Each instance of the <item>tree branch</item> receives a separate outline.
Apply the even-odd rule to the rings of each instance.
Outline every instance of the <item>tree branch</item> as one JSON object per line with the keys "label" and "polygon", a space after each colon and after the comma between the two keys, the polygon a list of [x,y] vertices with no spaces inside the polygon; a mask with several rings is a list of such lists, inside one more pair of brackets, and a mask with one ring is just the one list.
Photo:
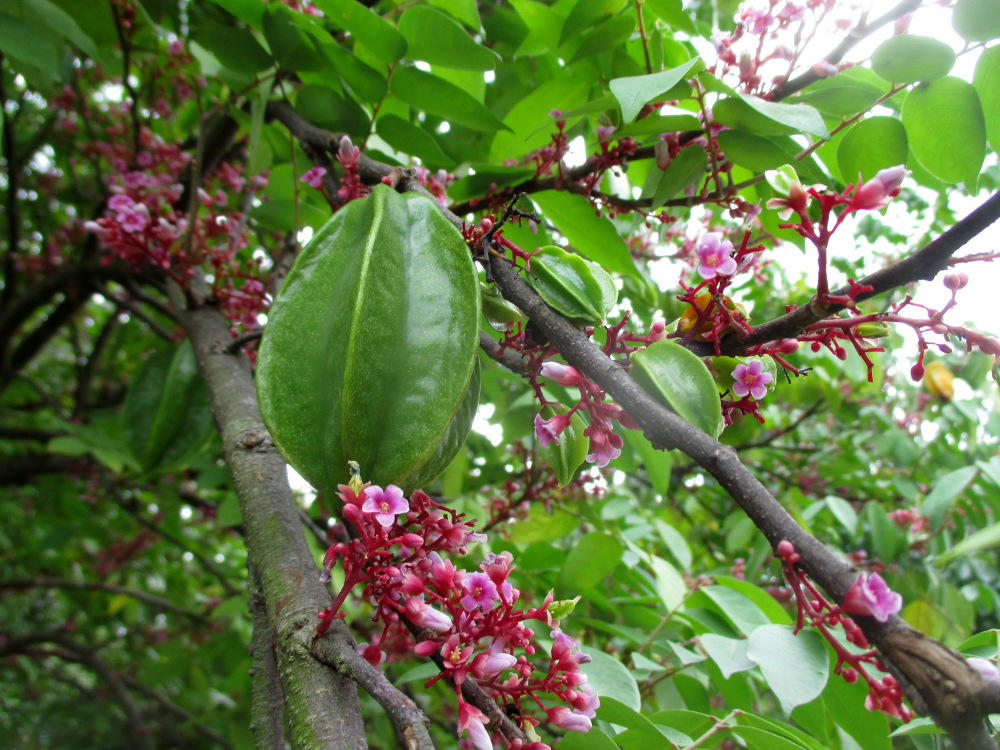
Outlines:
{"label": "tree branch", "polygon": [[[856,298],[859,302],[919,280],[929,280],[946,267],[953,254],[1000,218],[1000,190],[968,215],[919,250],[908,257],[859,280],[858,284],[872,286],[872,291],[859,294]],[[811,303],[799,307],[783,316],[754,327],[753,333],[741,338],[734,334],[724,337],[720,343],[722,355],[735,356],[745,352],[749,347],[785,338],[796,336],[808,326],[845,309],[843,305],[833,304],[819,305],[814,296]],[[687,347],[702,357],[715,354],[714,343],[692,342]],[[835,296],[847,296],[851,290],[846,286],[830,293]]]}
{"label": "tree branch", "polygon": [[[782,540],[790,541],[801,556],[800,566],[838,602],[842,602],[858,574],[802,528],[738,458],[736,452],[696,428],[649,396],[620,366],[604,354],[578,329],[549,308],[509,263],[493,257],[492,273],[505,298],[517,305],[552,342],[568,362],[604,388],[640,425],[653,446],[660,449],[679,449],[711,474],[742,508],[775,548]],[[967,742],[991,741],[985,733],[983,701],[987,688],[984,680],[955,651],[920,634],[895,615],[883,624],[870,617],[855,617],[868,639],[878,648],[886,662],[903,677],[903,684],[915,706],[927,713],[955,739]],[[994,746],[967,744],[963,747]]]}
{"label": "tree branch", "polygon": [[[295,500],[287,480],[287,468],[262,423],[249,364],[244,356],[225,354],[223,348],[231,340],[228,322],[213,308],[185,310],[178,315],[190,339],[211,395],[215,417],[220,431],[226,460],[232,474],[244,522],[249,568],[259,582],[287,712],[286,718],[291,746],[305,748],[323,747],[353,750],[367,746],[356,689],[352,681],[315,660],[309,651],[317,623],[316,614],[329,606],[330,597],[323,585],[303,533]],[[273,727],[273,719],[259,714],[253,718],[256,726],[262,721]],[[254,641],[260,647],[269,637],[261,636]],[[275,739],[269,730],[264,743]]]}
{"label": "tree branch", "polygon": [[0,590],[24,590],[34,588],[50,588],[73,589],[91,591],[99,591],[128,596],[154,605],[162,609],[175,612],[195,621],[202,623],[206,622],[208,618],[206,614],[196,612],[186,609],[163,598],[144,591],[106,583],[93,581],[78,581],[48,577],[37,577],[32,579],[22,579],[0,580]]}

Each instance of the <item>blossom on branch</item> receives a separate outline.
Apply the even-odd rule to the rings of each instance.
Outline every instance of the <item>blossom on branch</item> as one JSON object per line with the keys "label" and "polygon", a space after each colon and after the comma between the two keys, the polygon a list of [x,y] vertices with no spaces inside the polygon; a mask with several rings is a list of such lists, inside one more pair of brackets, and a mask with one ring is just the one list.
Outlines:
{"label": "blossom on branch", "polygon": [[366,498],[361,508],[363,512],[376,514],[375,518],[384,528],[394,525],[398,514],[406,513],[409,509],[409,504],[404,497],[401,489],[394,485],[390,485],[383,491],[381,487],[372,485],[365,490]]}
{"label": "blossom on branch", "polygon": [[763,362],[759,358],[747,363],[741,363],[734,368],[732,375],[735,381],[733,391],[737,397],[744,398],[749,394],[756,400],[762,400],[767,392],[767,386],[773,378],[772,373],[763,371]]}
{"label": "blossom on branch", "polygon": [[718,275],[729,276],[737,271],[737,263],[732,256],[733,246],[729,240],[723,240],[718,233],[713,232],[705,235],[698,246],[697,252],[700,262],[698,271],[705,280],[714,278]]}
{"label": "blossom on branch", "polygon": [[881,576],[876,573],[870,575],[862,573],[850,588],[843,603],[843,610],[849,614],[871,616],[880,622],[886,622],[890,616],[899,612],[902,607],[902,596],[890,589]]}

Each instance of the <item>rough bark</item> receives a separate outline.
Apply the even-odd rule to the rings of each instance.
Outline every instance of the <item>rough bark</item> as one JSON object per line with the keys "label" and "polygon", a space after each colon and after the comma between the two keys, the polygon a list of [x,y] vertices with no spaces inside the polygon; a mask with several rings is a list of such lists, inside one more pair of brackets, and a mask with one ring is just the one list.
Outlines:
{"label": "rough bark", "polygon": [[[214,309],[203,308],[182,312],[181,321],[191,341],[212,398],[213,411],[222,439],[225,457],[233,477],[243,517],[250,570],[256,574],[270,630],[284,700],[289,742],[293,748],[323,748],[357,750],[367,746],[356,688],[351,680],[317,661],[309,652],[319,613],[331,600],[323,585],[303,533],[296,503],[287,480],[287,469],[262,423],[249,364],[243,355],[224,353],[230,338],[227,321]],[[269,701],[254,702],[254,708],[263,712],[252,717],[255,725],[272,727],[274,722]],[[272,729],[262,732],[259,747],[273,750]]]}

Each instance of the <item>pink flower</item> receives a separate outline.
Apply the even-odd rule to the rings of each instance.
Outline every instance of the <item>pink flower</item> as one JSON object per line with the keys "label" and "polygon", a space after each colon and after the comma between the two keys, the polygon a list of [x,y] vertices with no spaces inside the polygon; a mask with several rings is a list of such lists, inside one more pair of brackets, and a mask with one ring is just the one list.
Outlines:
{"label": "pink flower", "polygon": [[766,205],[767,208],[778,209],[778,215],[783,220],[788,220],[794,212],[802,216],[807,209],[810,197],[808,191],[798,180],[793,180],[788,187],[788,196],[769,199]]}
{"label": "pink flower", "polygon": [[373,485],[365,489],[366,499],[362,506],[362,511],[376,514],[375,519],[384,527],[392,526],[396,521],[396,516],[409,511],[409,504],[404,497],[401,489],[394,485],[390,485],[383,491],[381,487]]}
{"label": "pink flower", "polygon": [[537,414],[534,421],[535,435],[544,447],[553,441],[558,445],[560,441],[559,436],[564,429],[569,426],[571,419],[570,415],[556,415],[548,420],[543,420],[540,414]]}
{"label": "pink flower", "polygon": [[733,246],[729,240],[722,240],[719,234],[713,232],[704,236],[699,244],[697,251],[701,264],[698,269],[703,278],[708,279],[714,278],[718,275],[731,275],[736,271],[737,267],[736,261],[731,257]]}
{"label": "pink flower", "polygon": [[551,380],[562,386],[573,386],[578,384],[583,381],[583,376],[574,367],[556,362],[549,361],[542,364],[540,371],[541,376]]}
{"label": "pink flower", "polygon": [[467,730],[470,738],[476,750],[493,750],[493,744],[486,727],[487,718],[479,709],[461,700],[459,704],[459,715],[458,728],[460,734]]}
{"label": "pink flower", "polygon": [[431,607],[422,600],[412,596],[406,602],[404,609],[405,615],[417,626],[440,632],[445,632],[453,626],[450,616]]}
{"label": "pink flower", "polygon": [[486,573],[473,573],[465,576],[462,580],[462,587],[466,593],[460,600],[463,607],[467,612],[479,607],[484,610],[491,608],[494,601],[500,598],[495,584]]}
{"label": "pink flower", "polygon": [[385,661],[387,657],[386,653],[380,649],[378,645],[373,643],[366,644],[358,644],[357,649],[358,654],[372,665],[377,667]]}
{"label": "pink flower", "polygon": [[341,139],[338,150],[337,158],[343,165],[356,165],[360,157],[360,151],[358,147],[354,145],[348,136],[344,135]]}
{"label": "pink flower", "polygon": [[591,729],[592,725],[590,718],[575,712],[565,706],[558,706],[547,711],[548,718],[554,725],[564,730],[569,731],[587,732]]}
{"label": "pink flower", "polygon": [[595,432],[591,437],[591,453],[587,455],[586,460],[601,468],[620,456],[623,443],[623,439],[615,433],[611,432],[606,434],[602,432]]}
{"label": "pink flower", "polygon": [[316,189],[322,189],[323,185],[323,177],[327,171],[324,167],[313,167],[305,173],[303,175],[299,180],[307,183],[312,187]]}
{"label": "pink flower", "polygon": [[615,130],[615,126],[598,126],[596,130],[599,142],[604,143],[610,141],[611,138]]}
{"label": "pink flower", "polygon": [[503,641],[496,638],[488,650],[477,655],[470,664],[469,672],[478,679],[490,679],[506,669],[513,667],[517,662],[517,658],[510,654],[501,652]]}
{"label": "pink flower", "polygon": [[876,209],[886,206],[892,198],[899,194],[902,181],[909,173],[901,164],[893,167],[880,170],[873,178],[866,182],[857,189],[852,197],[851,206],[854,210],[865,210]]}
{"label": "pink flower", "polygon": [[902,607],[902,599],[901,595],[891,590],[879,574],[875,573],[870,575],[862,573],[848,591],[843,604],[844,611],[850,614],[874,616],[880,622],[886,622],[890,616],[899,612]]}
{"label": "pink flower", "polygon": [[761,400],[767,393],[766,385],[774,378],[770,372],[763,372],[763,362],[758,359],[752,361],[748,364],[738,364],[732,374],[735,381],[733,388],[734,394],[741,398],[746,397],[749,393],[755,400]]}

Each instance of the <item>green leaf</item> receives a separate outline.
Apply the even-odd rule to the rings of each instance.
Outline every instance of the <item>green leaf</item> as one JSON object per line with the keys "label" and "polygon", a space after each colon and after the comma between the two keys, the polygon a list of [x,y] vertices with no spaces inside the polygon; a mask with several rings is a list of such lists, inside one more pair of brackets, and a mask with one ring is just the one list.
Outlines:
{"label": "green leaf", "polygon": [[551,513],[546,512],[543,508],[534,508],[530,520],[516,523],[510,527],[509,538],[511,542],[522,544],[550,541],[564,537],[578,528],[581,522],[580,518],[563,510],[557,509]]}
{"label": "green leaf", "polygon": [[319,51],[313,37],[298,26],[295,19],[296,13],[284,4],[276,3],[268,6],[263,18],[263,32],[272,53],[282,68],[295,71],[312,71],[323,70],[328,67],[327,60]]}
{"label": "green leaf", "polygon": [[740,94],[736,97],[731,97],[720,100],[713,109],[713,115],[718,122],[740,130],[745,130],[757,135],[790,135],[802,133],[810,134],[825,140],[831,137],[822,116],[814,107],[804,104],[789,104],[772,102],[753,96]]}
{"label": "green leaf", "polygon": [[754,668],[756,664],[747,657],[749,641],[745,639],[737,639],[729,638],[710,633],[699,636],[699,640],[702,646],[719,668],[725,678],[729,679],[733,674]]}
{"label": "green leaf", "polygon": [[582,76],[566,73],[530,90],[503,118],[509,132],[501,132],[496,135],[490,148],[490,160],[501,164],[506,160],[548,144],[557,129],[557,118],[552,116],[553,110],[566,111],[586,101],[592,83]]}
{"label": "green leaf", "polygon": [[663,105],[657,111],[620,129],[615,132],[615,138],[622,138],[627,136],[650,135],[686,130],[693,130],[701,127],[701,123],[695,114],[687,110],[669,105]]}
{"label": "green leaf", "polygon": [[481,103],[459,87],[432,74],[410,67],[400,67],[394,72],[390,81],[390,90],[393,95],[415,108],[441,117],[455,124],[486,132],[491,132],[507,128],[502,121]]}
{"label": "green leaf", "polygon": [[76,46],[83,52],[93,58],[99,58],[100,53],[94,41],[82,30],[74,19],[61,8],[48,0],[27,0],[26,6],[38,19],[41,23]]}
{"label": "green leaf", "polygon": [[651,208],[655,211],[660,208],[664,203],[681,194],[686,188],[699,182],[707,170],[708,156],[702,147],[697,144],[691,144],[681,150],[665,169],[660,174],[654,189]]}
{"label": "green leaf", "polygon": [[931,174],[946,182],[957,183],[972,179],[978,175],[985,156],[986,138],[984,116],[976,91],[970,84],[956,77],[945,77],[911,90],[902,104],[902,120],[906,129],[909,145],[914,155]]}
{"label": "green leaf", "polygon": [[585,36],[571,59],[570,63],[595,55],[606,50],[622,46],[631,36],[635,27],[636,20],[631,14],[627,14],[606,20]]}
{"label": "green leaf", "polygon": [[848,502],[837,496],[830,495],[825,498],[825,503],[833,515],[845,530],[848,535],[853,538],[857,534],[858,516],[855,510]]}
{"label": "green leaf", "polygon": [[892,37],[881,43],[872,56],[872,70],[882,78],[891,83],[911,83],[921,81],[930,81],[944,77],[949,73],[955,63],[955,53],[946,43],[930,37],[906,34]]}
{"label": "green leaf", "polygon": [[210,1],[225,9],[237,18],[258,31],[262,30],[263,26],[263,16],[267,6],[257,0],[212,0]]}
{"label": "green leaf", "polygon": [[533,177],[535,173],[535,169],[516,166],[494,165],[474,163],[469,166],[475,173],[459,179],[450,185],[448,189],[449,196],[455,201],[463,201],[481,196],[490,191],[492,185],[500,189],[517,185]]}
{"label": "green leaf", "polygon": [[977,531],[959,542],[953,547],[939,556],[935,563],[940,566],[958,558],[972,555],[985,550],[990,550],[1000,546],[1000,523],[995,523]]}
{"label": "green leaf", "polygon": [[[685,537],[674,527],[661,520],[655,519],[654,525],[671,555],[682,570],[689,570],[692,562],[692,553]],[[660,451],[665,455],[670,455]]]}
{"label": "green leaf", "polygon": [[989,41],[1000,37],[1000,4],[995,0],[958,0],[952,15],[952,25],[956,32],[967,42]]}
{"label": "green leaf", "polygon": [[680,574],[673,565],[659,557],[651,554],[650,559],[656,585],[657,593],[667,610],[673,610],[679,606],[687,593],[688,588]]}
{"label": "green leaf", "polygon": [[413,6],[404,12],[399,21],[399,31],[407,41],[407,56],[413,59],[422,60],[435,65],[466,70],[486,71],[494,69],[501,58],[497,53],[479,44],[457,23],[444,13],[428,6]]}
{"label": "green leaf", "polygon": [[615,537],[600,531],[594,531],[584,535],[573,547],[560,573],[556,589],[561,599],[588,591],[606,578],[618,565],[621,560],[624,548],[621,542]]}
{"label": "green leaf", "polygon": [[440,145],[430,133],[396,115],[386,113],[376,121],[376,133],[390,145],[401,152],[418,158],[425,164],[432,167],[442,167],[448,169],[455,167],[455,162],[445,154]]}
{"label": "green leaf", "polygon": [[176,347],[161,350],[150,356],[135,378],[126,397],[123,412],[126,439],[141,467],[146,471],[167,471],[185,466],[205,445],[213,431],[211,404],[190,343],[186,341]]}
{"label": "green leaf", "polygon": [[[569,426],[560,435],[557,443],[554,438],[548,445],[538,447],[538,456],[554,470],[560,487],[566,486],[572,481],[578,469],[583,463],[589,451],[589,438],[584,435],[586,425],[577,411],[571,418]],[[548,407],[542,411],[543,418],[549,418],[557,412]],[[565,413],[566,409],[562,409],[559,413]]]}
{"label": "green leaf", "polygon": [[878,116],[866,118],[850,128],[840,142],[837,152],[838,165],[843,182],[858,185],[872,178],[881,169],[905,163],[908,153],[906,130],[902,123],[894,117]]}
{"label": "green leaf", "polygon": [[468,248],[457,230],[426,197],[414,194],[401,195],[379,184],[368,198],[351,202],[333,216],[296,260],[271,310],[258,359],[257,388],[262,414],[280,452],[318,490],[329,493],[348,478],[348,460],[357,461],[365,479],[381,486],[392,483],[410,490],[416,476],[427,482],[427,466],[443,471],[453,456],[442,456],[437,449],[446,438],[455,449],[462,443],[447,436],[466,402],[477,359],[480,315],[478,281]]}
{"label": "green leaf", "polygon": [[567,731],[559,743],[560,750],[620,750],[619,746],[601,729],[595,726],[586,732]]}
{"label": "green leaf", "polygon": [[53,43],[33,25],[21,19],[0,12],[0,47],[6,55],[23,65],[35,66],[39,71],[52,80],[60,80],[60,54]]}
{"label": "green leaf", "polygon": [[526,278],[530,285],[534,288],[550,307],[572,320],[589,324],[603,323],[608,312],[617,300],[617,291],[611,278],[601,267],[579,256],[554,246],[547,246],[532,256]]}
{"label": "green leaf", "polygon": [[592,0],[575,3],[567,16],[562,28],[559,42],[560,46],[584,32],[593,28],[598,21],[605,19],[617,13],[625,5],[626,0]]}
{"label": "green leaf", "polygon": [[700,62],[700,58],[695,58],[679,66],[659,73],[613,79],[608,85],[621,106],[623,122],[628,123],[635,119],[644,105],[656,99],[671,89],[678,83],[686,78],[686,74]]}
{"label": "green leaf", "polygon": [[341,79],[354,93],[362,101],[374,103],[380,102],[386,95],[388,91],[388,84],[385,77],[379,71],[360,60],[355,56],[345,52],[337,43],[327,43],[322,45],[322,49],[330,60]]}
{"label": "green leaf", "polygon": [[347,31],[380,59],[388,63],[394,63],[404,56],[407,50],[406,40],[391,24],[369,8],[353,0],[314,0],[314,3],[336,27]]}
{"label": "green leaf", "polygon": [[611,697],[603,697],[597,712],[597,719],[604,721],[648,735],[648,742],[662,742],[663,736],[653,723],[637,710]]}
{"label": "green leaf", "polygon": [[684,8],[682,0],[645,0],[644,5],[650,9],[671,28],[679,30],[693,36],[698,34],[691,12]]}
{"label": "green leaf", "polygon": [[296,107],[300,115],[314,125],[336,132],[345,132],[361,139],[367,132],[370,125],[366,111],[352,100],[343,96],[332,88],[319,84],[309,84],[299,89],[296,98]]}
{"label": "green leaf", "polygon": [[766,137],[735,129],[728,129],[719,133],[718,138],[719,146],[724,152],[727,159],[754,172],[763,172],[794,162],[794,157],[799,149],[793,151],[787,147],[788,142],[785,136],[777,136]]}
{"label": "green leaf", "polygon": [[580,253],[609,271],[633,275],[637,273],[634,262],[628,249],[612,222],[605,217],[596,215],[596,210],[590,202],[582,196],[566,191],[547,190],[534,194],[532,199],[542,212]]}
{"label": "green leaf", "polygon": [[612,698],[628,707],[638,711],[641,703],[638,687],[634,678],[628,668],[617,659],[601,651],[594,649],[584,651],[591,657],[591,662],[581,665],[581,669],[596,694],[602,698]]}
{"label": "green leaf", "polygon": [[715,438],[722,432],[723,424],[720,400],[711,374],[699,357],[678,343],[671,341],[659,341],[633,355],[630,374],[649,394],[690,423]]}
{"label": "green leaf", "polygon": [[241,28],[227,26],[213,22],[204,21],[195,28],[194,39],[214,55],[223,66],[237,72],[256,73],[272,67],[274,62],[270,55],[251,33]]}
{"label": "green leaf", "polygon": [[475,0],[428,0],[428,4],[443,10],[456,19],[460,21],[474,31],[479,31],[482,25],[477,5]]}
{"label": "green leaf", "polygon": [[819,634],[811,630],[803,630],[796,635],[791,626],[765,625],[750,633],[747,657],[759,665],[768,685],[777,697],[786,715],[796,706],[808,703],[819,695],[825,686],[829,675],[829,657],[825,642]]}
{"label": "green leaf", "polygon": [[869,110],[889,88],[871,71],[864,68],[851,68],[840,73],[836,76],[813,83],[799,96],[788,103],[802,103],[812,105],[821,112],[836,117],[845,117]]}
{"label": "green leaf", "polygon": [[936,481],[932,489],[921,503],[921,513],[929,518],[932,529],[938,530],[943,522],[945,515],[953,502],[969,485],[978,474],[978,468],[974,466],[965,466],[942,476]]}
{"label": "green leaf", "polygon": [[994,46],[983,51],[977,63],[973,80],[973,85],[979,97],[984,115],[984,124],[988,141],[994,152],[1000,152],[1000,46]]}

